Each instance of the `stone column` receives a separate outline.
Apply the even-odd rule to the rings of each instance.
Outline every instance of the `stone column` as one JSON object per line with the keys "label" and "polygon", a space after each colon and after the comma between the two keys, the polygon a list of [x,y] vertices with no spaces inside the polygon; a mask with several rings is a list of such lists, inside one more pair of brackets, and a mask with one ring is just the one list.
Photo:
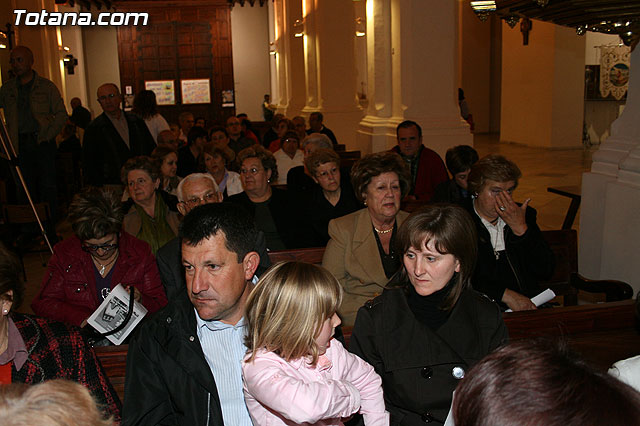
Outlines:
{"label": "stone column", "polygon": [[357,126],[362,116],[362,111],[358,104],[356,79],[356,67],[354,55],[355,17],[353,2],[341,0],[303,0],[303,11],[305,35],[303,36],[306,92],[305,106],[301,111],[306,115],[314,111],[319,111],[323,113],[325,125],[334,131],[339,143],[345,144],[350,148],[354,147]]}
{"label": "stone column", "polygon": [[301,0],[276,0],[274,6],[275,22],[276,20],[275,31],[276,61],[278,94],[278,111],[289,117],[296,115],[302,108],[305,102],[305,87],[303,53],[302,39],[294,37],[294,21],[302,18]]}
{"label": "stone column", "polygon": [[581,274],[591,279],[617,279],[630,283],[637,293],[640,289],[640,262],[638,262],[640,250],[640,162],[640,49],[636,48],[631,55],[630,79],[626,105],[622,114],[612,125],[612,133],[593,156],[591,171],[583,174],[579,248],[579,269]]}
{"label": "stone column", "polygon": [[461,119],[457,103],[458,41],[458,23],[457,2],[446,0],[430,0],[428,6],[421,0],[368,0],[373,2],[368,8],[368,46],[370,107],[365,118],[361,121],[358,136],[358,147],[365,152],[373,152],[391,148],[395,143],[395,126],[405,119],[415,120],[423,127],[423,143],[443,156],[449,147],[461,144],[473,145],[473,140],[467,124]]}

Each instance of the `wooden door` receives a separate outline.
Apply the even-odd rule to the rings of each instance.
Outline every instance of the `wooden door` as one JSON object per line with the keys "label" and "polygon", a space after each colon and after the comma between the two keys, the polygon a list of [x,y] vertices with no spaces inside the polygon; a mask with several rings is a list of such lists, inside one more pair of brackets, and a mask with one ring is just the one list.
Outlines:
{"label": "wooden door", "polygon": [[[145,81],[156,80],[174,80],[176,104],[172,106],[159,106],[159,112],[170,122],[177,122],[178,116],[183,111],[192,112],[195,117],[204,116],[209,125],[224,123],[227,117],[236,113],[233,107],[222,107],[222,90],[234,90],[230,19],[230,7],[226,0],[213,0],[209,1],[156,1],[152,2],[142,1],[116,2],[117,11],[149,12],[149,21],[147,26],[117,27],[121,86],[123,91],[130,85],[134,94],[145,88]],[[209,79],[211,103],[182,105],[181,79]]]}

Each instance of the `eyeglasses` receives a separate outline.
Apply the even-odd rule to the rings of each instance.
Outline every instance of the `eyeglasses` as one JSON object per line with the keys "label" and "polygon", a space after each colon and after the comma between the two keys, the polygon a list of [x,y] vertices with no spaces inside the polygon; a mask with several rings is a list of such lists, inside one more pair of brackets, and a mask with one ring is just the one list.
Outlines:
{"label": "eyeglasses", "polygon": [[182,202],[188,206],[188,207],[193,208],[203,203],[207,204],[218,201],[218,196],[217,192],[210,192],[201,197],[193,197],[189,199]]}
{"label": "eyeglasses", "polygon": [[324,171],[316,174],[316,178],[320,179],[324,179],[328,178],[331,174],[331,176],[336,176],[339,174],[339,170],[337,168],[333,168],[328,171]]}
{"label": "eyeglasses", "polygon": [[118,244],[116,241],[116,243],[97,245],[83,243],[81,247],[83,251],[90,253],[96,253],[99,249],[103,250],[104,253],[109,252],[118,248]]}
{"label": "eyeglasses", "polygon": [[284,142],[289,143],[297,143],[300,141],[297,139],[292,138],[288,138],[284,140]]}
{"label": "eyeglasses", "polygon": [[104,101],[108,99],[112,99],[120,95],[112,93],[111,94],[99,96],[98,99],[100,101]]}
{"label": "eyeglasses", "polygon": [[258,173],[263,171],[265,169],[259,169],[255,167],[254,167],[250,169],[240,169],[240,174],[245,175],[249,174],[254,175],[258,174]]}

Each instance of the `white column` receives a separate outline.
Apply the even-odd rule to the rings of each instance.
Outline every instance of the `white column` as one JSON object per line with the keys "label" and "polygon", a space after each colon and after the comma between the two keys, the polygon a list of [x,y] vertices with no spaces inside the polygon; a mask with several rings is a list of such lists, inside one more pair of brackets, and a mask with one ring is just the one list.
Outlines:
{"label": "white column", "polygon": [[398,123],[406,119],[414,120],[422,126],[424,144],[435,150],[443,157],[449,147],[461,144],[473,145],[473,140],[467,124],[461,119],[457,103],[458,43],[458,25],[457,2],[446,0],[430,0],[427,8],[423,0],[369,0],[372,4],[367,4],[368,28],[368,37],[372,37],[368,44],[370,107],[365,118],[361,121],[358,137],[359,148],[367,152],[388,149],[395,144],[395,128]]}
{"label": "white column", "polygon": [[305,82],[306,95],[303,113],[307,115],[315,110],[323,113],[325,126],[333,130],[339,143],[345,144],[350,148],[354,147],[357,126],[363,114],[357,99],[356,69],[354,44],[355,32],[355,16],[353,2],[341,0],[303,0],[303,13],[305,24],[304,46]]}
{"label": "white column", "polygon": [[292,117],[298,113],[304,105],[305,90],[302,39],[294,37],[293,25],[296,19],[301,19],[302,13],[301,0],[276,0],[274,7],[276,26],[275,36],[277,78],[278,94],[278,112],[282,112],[288,117]]}
{"label": "white column", "polygon": [[594,155],[591,171],[583,174],[580,228],[579,268],[581,273],[588,278],[599,279],[618,279],[632,284],[636,293],[640,287],[640,220],[640,49],[636,48],[631,55],[630,79],[626,105],[622,114],[612,125],[612,134]]}

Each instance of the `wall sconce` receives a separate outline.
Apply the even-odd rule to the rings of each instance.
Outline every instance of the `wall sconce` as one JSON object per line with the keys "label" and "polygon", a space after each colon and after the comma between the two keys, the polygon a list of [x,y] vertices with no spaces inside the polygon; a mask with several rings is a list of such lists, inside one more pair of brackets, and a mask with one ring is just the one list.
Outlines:
{"label": "wall sconce", "polygon": [[365,26],[363,18],[359,17],[355,19],[356,27],[355,33],[356,37],[363,37],[366,35]]}
{"label": "wall sconce", "polygon": [[470,4],[471,7],[481,21],[483,22],[487,20],[489,16],[489,14],[496,11],[496,5],[495,1],[491,0],[484,0],[482,1],[471,1]]}
{"label": "wall sconce", "polygon": [[0,49],[6,49],[8,46],[8,40],[4,32],[0,31]]}
{"label": "wall sconce", "polygon": [[74,68],[78,65],[78,61],[72,54],[68,54],[64,56],[63,61],[64,66],[67,70],[68,75],[72,75],[76,72],[74,72]]}
{"label": "wall sconce", "polygon": [[13,43],[12,36],[15,32],[11,29],[12,27],[11,23],[7,23],[5,27],[3,27],[7,29],[4,29],[0,30],[0,49],[8,49],[6,48],[12,49],[13,47]]}
{"label": "wall sconce", "polygon": [[274,42],[270,42],[269,45],[269,54],[275,56],[277,54],[277,50]]}
{"label": "wall sconce", "polygon": [[293,25],[294,37],[302,37],[304,34],[304,19],[296,19]]}

